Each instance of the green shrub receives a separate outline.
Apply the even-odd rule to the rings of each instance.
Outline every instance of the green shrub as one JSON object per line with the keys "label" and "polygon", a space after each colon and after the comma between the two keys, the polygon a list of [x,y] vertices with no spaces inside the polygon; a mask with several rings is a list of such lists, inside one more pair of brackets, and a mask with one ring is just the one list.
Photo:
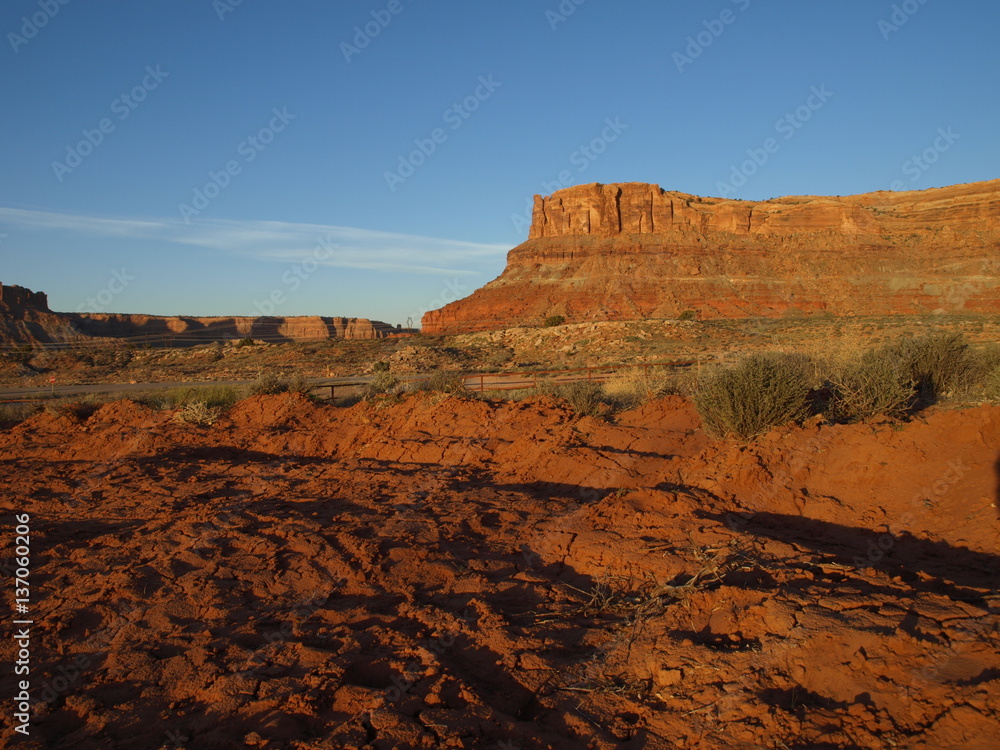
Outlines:
{"label": "green shrub", "polygon": [[299,393],[307,396],[313,390],[313,386],[309,382],[307,378],[300,373],[295,373],[292,377],[287,380],[286,385],[287,391],[291,393]]}
{"label": "green shrub", "polygon": [[242,389],[236,387],[224,385],[213,385],[212,386],[181,388],[176,388],[165,391],[152,393],[141,399],[142,402],[152,406],[174,408],[194,400],[203,401],[209,407],[225,409],[231,406],[245,396]]}
{"label": "green shrub", "polygon": [[917,338],[907,338],[890,345],[885,350],[899,357],[908,369],[920,400],[926,403],[932,403],[941,396],[963,384],[972,366],[968,343],[962,333],[940,332]]}
{"label": "green shrub", "polygon": [[385,360],[382,360],[374,362],[371,369],[373,373],[381,373],[390,371],[390,363]]}
{"label": "green shrub", "polygon": [[566,399],[577,414],[593,416],[599,414],[605,404],[602,399],[603,391],[599,383],[587,381],[577,381],[571,383],[556,385],[553,389],[553,395]]}
{"label": "green shrub", "polygon": [[269,372],[264,372],[248,387],[249,396],[272,395],[282,393],[288,391],[288,383],[273,373]]}
{"label": "green shrub", "polygon": [[915,381],[913,377],[911,363],[901,349],[893,345],[865,351],[857,361],[844,364],[832,378],[833,392],[830,404],[831,416],[836,419],[855,421],[881,416],[897,418],[904,417],[916,402]]}
{"label": "green shrub", "polygon": [[544,320],[543,327],[554,327],[559,326],[564,324],[566,320],[565,316],[561,315],[551,315]]}
{"label": "green shrub", "polygon": [[379,395],[390,394],[394,395],[399,393],[401,389],[401,385],[398,379],[389,372],[379,372],[370,383],[366,384],[362,390],[363,398],[372,398]]}
{"label": "green shrub", "polygon": [[413,392],[419,391],[449,393],[457,395],[468,395],[469,391],[466,387],[462,373],[455,371],[447,371],[441,370],[436,372],[429,378],[424,380],[412,381],[406,385],[406,390]]}
{"label": "green shrub", "polygon": [[718,437],[733,436],[740,439],[748,440],[765,432],[771,428],[801,419],[808,413],[809,382],[807,376],[808,359],[795,355],[771,354],[751,354],[740,360],[734,367],[722,369],[705,375],[699,382],[694,401],[706,429],[711,434]]}
{"label": "green shrub", "polygon": [[246,337],[240,340],[235,344],[235,348],[239,349],[250,346],[254,346],[256,343],[252,337]]}
{"label": "green shrub", "polygon": [[427,383],[429,390],[460,395],[468,392],[462,373],[454,371],[442,371],[435,372]]}
{"label": "green shrub", "polygon": [[996,401],[1000,401],[1000,365],[997,368],[985,376],[983,383],[983,394],[987,400]]}
{"label": "green shrub", "polygon": [[963,395],[969,397],[984,397],[989,400],[995,400],[1000,399],[1000,390],[996,390],[996,384],[1000,384],[1000,345],[992,344],[976,350],[970,349],[968,353],[968,366],[959,388]]}
{"label": "green shrub", "polygon": [[485,359],[485,363],[488,368],[500,368],[512,361],[514,357],[514,353],[511,349],[505,348],[497,351],[491,354]]}
{"label": "green shrub", "polygon": [[0,427],[15,425],[31,416],[39,411],[39,406],[35,403],[2,403],[0,406]]}
{"label": "green shrub", "polygon": [[696,316],[695,311],[691,310],[685,310],[678,315],[678,320],[683,321],[691,321],[695,320]]}

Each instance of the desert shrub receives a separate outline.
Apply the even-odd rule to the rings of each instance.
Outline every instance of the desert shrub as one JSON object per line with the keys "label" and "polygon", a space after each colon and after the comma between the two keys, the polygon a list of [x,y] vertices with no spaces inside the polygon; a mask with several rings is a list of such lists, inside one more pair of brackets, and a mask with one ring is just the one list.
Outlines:
{"label": "desert shrub", "polygon": [[412,381],[406,384],[406,391],[417,392],[421,391],[430,392],[450,393],[458,395],[467,395],[469,392],[464,383],[464,377],[460,372],[439,370],[427,379]]}
{"label": "desert shrub", "polygon": [[1000,345],[992,344],[976,350],[969,349],[967,359],[967,366],[958,388],[962,395],[968,397],[983,397],[989,400],[1000,399],[1000,391],[996,390],[995,384],[1000,382]]}
{"label": "desert shrub", "polygon": [[250,396],[271,395],[282,393],[288,391],[288,383],[273,373],[269,372],[264,372],[247,388]]}
{"label": "desert shrub", "polygon": [[577,381],[569,383],[556,385],[551,388],[552,395],[566,399],[577,414],[593,416],[599,414],[605,404],[602,399],[603,391],[599,383],[587,381]]}
{"label": "desert shrub", "polygon": [[252,337],[246,337],[240,340],[235,344],[235,348],[239,349],[250,346],[254,346],[256,343]]}
{"label": "desert shrub", "polygon": [[500,368],[512,361],[514,357],[514,353],[511,349],[503,348],[491,354],[485,359],[485,363],[488,368]]}
{"label": "desert shrub", "polygon": [[939,332],[916,338],[906,338],[884,348],[887,354],[898,356],[908,369],[920,400],[930,404],[939,397],[963,384],[972,365],[967,341],[962,333]]}
{"label": "desert shrub", "polygon": [[374,362],[371,369],[373,373],[378,373],[389,372],[390,368],[390,363],[385,360],[382,360]]}
{"label": "desert shrub", "polygon": [[776,354],[751,354],[740,360],[735,366],[718,370],[705,375],[699,382],[694,400],[706,429],[710,434],[721,437],[730,436],[748,440],[772,428],[803,418],[808,412],[809,381],[807,375],[808,359],[799,355]]}
{"label": "desert shrub", "polygon": [[691,321],[695,320],[696,316],[695,311],[691,310],[685,310],[678,315],[678,320],[683,321]]}
{"label": "desert shrub", "polygon": [[191,424],[207,426],[213,424],[218,418],[220,413],[219,409],[208,406],[205,401],[197,400],[186,402],[173,416],[174,421]]}
{"label": "desert shrub", "polygon": [[34,403],[0,403],[0,426],[13,426],[26,419],[36,413],[39,409],[38,405]]}
{"label": "desert shrub", "polygon": [[982,390],[985,398],[992,401],[1000,401],[1000,365],[984,377]]}
{"label": "desert shrub", "polygon": [[883,415],[896,418],[905,416],[915,403],[916,393],[911,364],[902,350],[895,346],[886,346],[864,352],[857,360],[844,364],[833,374],[832,381],[833,391],[829,406],[832,417],[836,419],[856,421]]}
{"label": "desert shrub", "polygon": [[124,367],[130,363],[134,354],[134,349],[122,343],[110,343],[100,342],[70,350],[78,363],[88,367],[108,367],[119,368]]}
{"label": "desert shrub", "polygon": [[991,373],[1000,367],[1000,345],[996,344],[989,344],[980,349],[970,350],[968,358],[969,368],[970,372],[976,377],[980,379]]}
{"label": "desert shrub", "polygon": [[228,408],[245,396],[244,392],[239,388],[226,385],[214,385],[210,386],[170,389],[166,391],[151,394],[138,400],[153,406],[161,406],[167,408],[175,408],[191,401],[203,401],[208,407],[223,409]]}
{"label": "desert shrub", "polygon": [[244,397],[244,392],[239,388],[233,386],[223,385],[215,385],[197,389],[196,396],[196,400],[202,400],[210,407],[223,409],[231,406],[240,400]]}
{"label": "desert shrub", "polygon": [[364,398],[370,398],[381,395],[389,394],[394,395],[399,393],[402,387],[399,381],[395,376],[388,372],[383,371],[376,374],[372,381],[363,387],[362,392]]}
{"label": "desert shrub", "polygon": [[307,396],[312,391],[313,387],[309,382],[307,378],[300,373],[296,373],[286,381],[287,391],[293,393],[299,393]]}
{"label": "desert shrub", "polygon": [[554,327],[562,325],[565,323],[565,316],[561,315],[551,315],[544,320],[543,325],[545,327]]}
{"label": "desert shrub", "polygon": [[445,371],[441,370],[434,373],[427,383],[430,390],[458,395],[467,393],[467,390],[462,373],[454,371]]}

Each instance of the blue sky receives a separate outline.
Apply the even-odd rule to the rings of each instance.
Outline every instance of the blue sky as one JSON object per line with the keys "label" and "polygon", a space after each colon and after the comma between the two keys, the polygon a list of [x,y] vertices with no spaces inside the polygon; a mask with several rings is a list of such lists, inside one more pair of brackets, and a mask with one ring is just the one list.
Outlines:
{"label": "blue sky", "polygon": [[202,315],[311,314],[371,317],[397,324],[470,292],[502,272],[506,251],[525,240],[530,196],[573,184],[643,181],[694,194],[759,199],[794,194],[848,194],[885,189],[920,189],[1000,177],[999,4],[993,0],[820,1],[784,0],[712,0],[667,3],[660,0],[386,0],[302,1],[168,0],[89,2],[78,0],[7,0],[0,11],[0,91],[5,106],[0,129],[0,281],[46,291],[53,310]]}

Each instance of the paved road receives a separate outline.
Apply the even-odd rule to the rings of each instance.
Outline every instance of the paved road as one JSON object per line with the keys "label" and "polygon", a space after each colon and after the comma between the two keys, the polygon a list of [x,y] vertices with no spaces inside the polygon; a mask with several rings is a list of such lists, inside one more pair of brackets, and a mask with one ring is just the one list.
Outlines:
{"label": "paved road", "polygon": [[[106,393],[137,393],[180,388],[195,388],[215,386],[245,386],[255,382],[247,380],[216,380],[214,381],[139,383],[111,383],[68,385],[55,384],[54,392],[56,397]],[[486,374],[482,376],[475,374],[466,376],[466,386],[471,390],[496,390],[532,387],[536,381],[533,373],[512,373],[499,375]],[[49,398],[53,392],[52,385],[12,388],[0,388],[0,401],[9,400]],[[331,385],[338,387],[364,384],[372,381],[372,375],[336,378],[306,378],[307,382],[323,390]],[[582,372],[548,377],[552,382],[569,382],[588,378]],[[405,381],[428,379],[428,375],[412,375],[399,378]],[[596,381],[604,380],[608,374],[594,372],[591,377]]]}
{"label": "paved road", "polygon": [[[217,380],[213,381],[140,383],[111,383],[68,385],[55,384],[54,393],[58,396],[120,392],[127,393],[146,392],[179,388],[194,388],[214,386],[245,386],[255,381],[246,380]],[[53,390],[51,385],[0,389],[0,400],[32,398],[46,398],[52,396]],[[326,378],[317,378],[307,379],[310,383],[323,384],[333,383],[341,384],[364,383],[371,378],[357,377],[336,379]]]}

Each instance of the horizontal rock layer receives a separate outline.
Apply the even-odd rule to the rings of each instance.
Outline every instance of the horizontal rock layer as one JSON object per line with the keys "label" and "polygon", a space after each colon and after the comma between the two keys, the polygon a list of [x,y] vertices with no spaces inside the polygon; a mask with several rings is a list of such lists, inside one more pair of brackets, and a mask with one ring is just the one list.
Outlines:
{"label": "horizontal rock layer", "polygon": [[385,337],[395,330],[387,324],[362,318],[306,316],[280,317],[168,317],[121,314],[68,314],[79,331],[90,336],[156,340],[164,338],[175,344],[192,343],[248,337],[270,341],[286,341],[342,338],[355,339],[373,339]]}
{"label": "horizontal rock layer", "polygon": [[60,343],[92,339],[126,340],[138,344],[181,346],[249,337],[274,342],[341,338],[348,339],[373,339],[386,337],[398,331],[386,323],[361,318],[306,316],[280,317],[212,317],[156,316],[137,314],[75,313],[59,313],[49,311],[45,294],[18,287],[0,285],[0,344]]}
{"label": "horizontal rock layer", "polygon": [[466,298],[424,315],[421,328],[431,334],[539,324],[548,315],[563,314],[568,322],[673,317],[692,309],[702,319],[816,314],[857,315],[1000,312],[1000,180],[915,192],[883,192],[843,197],[796,196],[758,202],[703,198],[664,190],[650,184],[586,185],[559,191],[546,198],[536,197],[528,241],[510,251],[503,274]]}

